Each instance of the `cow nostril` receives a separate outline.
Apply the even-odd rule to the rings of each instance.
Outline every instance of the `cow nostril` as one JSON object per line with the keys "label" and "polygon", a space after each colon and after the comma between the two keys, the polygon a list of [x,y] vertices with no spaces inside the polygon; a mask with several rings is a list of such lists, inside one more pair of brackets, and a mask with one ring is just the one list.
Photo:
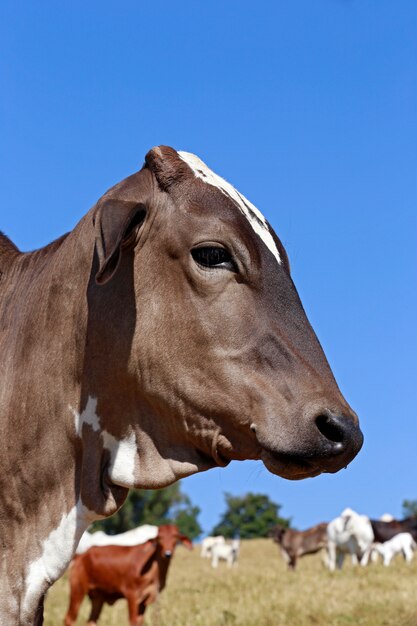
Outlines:
{"label": "cow nostril", "polygon": [[336,416],[323,415],[319,415],[316,419],[316,424],[319,431],[329,440],[336,443],[341,443],[345,440],[346,436],[345,430],[343,425]]}

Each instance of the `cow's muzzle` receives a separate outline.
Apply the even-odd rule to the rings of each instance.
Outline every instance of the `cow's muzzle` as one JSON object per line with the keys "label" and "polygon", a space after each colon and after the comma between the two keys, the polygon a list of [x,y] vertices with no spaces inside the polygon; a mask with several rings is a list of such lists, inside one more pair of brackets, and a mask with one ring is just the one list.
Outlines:
{"label": "cow's muzzle", "polygon": [[285,478],[292,479],[300,479],[315,476],[321,473],[334,473],[347,466],[361,449],[363,442],[363,436],[356,417],[339,415],[327,411],[317,416],[311,433],[308,442],[301,438],[299,444],[295,441],[288,449],[267,445],[263,436],[253,423],[251,427],[262,447],[261,458],[268,470]]}
{"label": "cow's muzzle", "polygon": [[322,439],[317,460],[320,465],[322,472],[328,472],[333,473],[347,466],[360,450],[363,444],[364,438],[356,417],[353,420],[351,416],[328,414],[319,415],[316,419],[316,425],[318,430],[322,436]]}

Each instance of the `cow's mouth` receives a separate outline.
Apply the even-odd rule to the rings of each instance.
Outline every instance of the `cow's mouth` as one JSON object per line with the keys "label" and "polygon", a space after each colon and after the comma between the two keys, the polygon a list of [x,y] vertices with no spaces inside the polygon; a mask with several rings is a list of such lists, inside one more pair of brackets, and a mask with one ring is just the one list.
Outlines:
{"label": "cow's mouth", "polygon": [[326,454],[322,455],[301,455],[287,452],[272,450],[260,444],[255,436],[256,445],[252,449],[251,456],[245,448],[245,455],[239,454],[238,449],[225,435],[217,432],[212,439],[210,456],[213,460],[216,466],[225,467],[233,460],[241,460],[251,458],[255,460],[262,460],[266,468],[272,473],[288,480],[299,480],[320,475],[321,473],[334,472],[340,469],[340,460],[333,459]]}
{"label": "cow's mouth", "polygon": [[294,441],[294,437],[285,443],[284,438],[273,441],[273,446],[267,444],[271,441],[271,436],[267,436],[258,429],[255,424],[251,424],[251,429],[262,449],[259,456],[268,470],[286,479],[297,480],[316,476],[322,473],[334,473],[346,467],[353,459],[363,444],[363,436],[356,421],[347,417],[324,413],[319,415],[315,422],[317,429],[312,436],[299,437],[298,441]]}
{"label": "cow's mouth", "polygon": [[267,469],[272,473],[289,480],[299,480],[317,476],[323,472],[316,464],[297,455],[273,453],[265,449],[263,449],[261,453],[261,459]]}

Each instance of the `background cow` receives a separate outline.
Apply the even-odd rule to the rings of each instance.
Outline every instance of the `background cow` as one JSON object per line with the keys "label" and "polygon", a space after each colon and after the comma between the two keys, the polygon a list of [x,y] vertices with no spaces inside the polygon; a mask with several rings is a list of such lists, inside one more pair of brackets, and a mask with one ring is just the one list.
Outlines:
{"label": "background cow", "polygon": [[0,623],[28,626],[41,621],[44,593],[66,568],[83,533],[92,521],[112,514],[121,506],[130,488],[160,488],[193,473],[228,464],[231,460],[260,459],[272,473],[294,480],[340,470],[349,463],[363,445],[357,417],[340,393],[321,347],[307,319],[292,280],[286,251],[258,209],[194,155],[163,146],[150,150],[143,168],[108,191],[71,232],[36,252],[23,253],[6,237],[0,234],[0,355],[7,366],[0,369],[1,460],[0,485],[0,535],[3,543],[0,564]]}
{"label": "background cow", "polygon": [[214,569],[218,567],[218,563],[222,560],[226,562],[229,568],[237,564],[238,559],[239,555],[240,545],[240,539],[237,538],[226,544],[217,543],[212,547],[211,554],[211,565]]}
{"label": "background cow", "polygon": [[85,532],[82,536],[76,550],[76,554],[80,554],[87,551],[90,547],[95,546],[116,545],[131,546],[141,544],[151,539],[154,539],[158,534],[158,526],[146,524],[118,534],[110,535],[102,531],[97,531],[93,533]]}
{"label": "background cow", "polygon": [[211,558],[212,550],[213,547],[218,544],[221,545],[225,544],[225,538],[220,535],[216,536],[209,536],[203,539],[201,543],[201,550],[200,554],[202,558]]}
{"label": "background cow", "polygon": [[168,571],[176,546],[180,542],[191,550],[192,546],[190,539],[180,533],[175,525],[164,525],[159,528],[157,538],[138,546],[98,546],[90,548],[86,553],[76,556],[71,565],[69,573],[70,591],[70,602],[65,621],[65,626],[71,626],[76,620],[81,602],[87,593],[93,604],[88,622],[91,626],[96,623],[105,602],[112,604],[120,598],[126,598],[128,605],[130,626],[142,626],[146,607],[153,603],[166,585]]}
{"label": "background cow", "polygon": [[394,520],[394,516],[392,514],[388,513],[385,513],[380,516],[379,521],[390,522]]}
{"label": "background cow", "polygon": [[410,533],[415,541],[417,541],[417,517],[412,516],[402,520],[397,520],[393,519],[390,521],[384,521],[371,519],[370,521],[376,542],[383,543],[391,539],[396,535],[400,533],[406,532]]}
{"label": "background cow", "polygon": [[[417,545],[410,533],[400,533],[383,543],[374,543],[372,548],[371,557],[374,555],[381,555],[382,557],[384,566],[389,566],[393,558],[398,554],[402,554],[408,563],[412,560]],[[373,558],[374,563],[377,559]]]}
{"label": "background cow", "polygon": [[335,571],[336,565],[340,570],[343,565],[345,554],[350,554],[352,557],[352,562],[355,563],[359,560],[362,566],[367,565],[374,538],[371,524],[368,517],[364,515],[360,515],[348,507],[343,511],[341,515],[330,522],[327,527],[328,545],[328,566],[331,571]]}
{"label": "background cow", "polygon": [[281,554],[291,569],[295,569],[298,558],[308,554],[313,554],[318,552],[327,546],[327,523],[324,522],[303,531],[299,531],[278,526],[273,529],[270,534],[281,549]]}

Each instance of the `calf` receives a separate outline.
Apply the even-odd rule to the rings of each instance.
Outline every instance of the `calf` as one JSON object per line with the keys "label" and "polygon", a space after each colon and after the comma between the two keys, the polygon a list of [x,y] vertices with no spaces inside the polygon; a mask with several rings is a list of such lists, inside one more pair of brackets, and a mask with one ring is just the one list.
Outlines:
{"label": "calf", "polygon": [[203,539],[201,545],[201,551],[200,556],[203,558],[210,558],[212,553],[212,548],[217,544],[221,545],[225,544],[225,538],[220,535],[218,536],[210,536]]}
{"label": "calf", "polygon": [[218,567],[219,560],[223,560],[227,562],[228,567],[232,567],[233,565],[237,564],[238,554],[239,556],[240,543],[240,539],[235,539],[229,544],[224,544],[218,543],[213,546],[211,551],[212,553],[212,557],[211,564],[214,569]]}
{"label": "calf", "polygon": [[412,560],[414,551],[416,549],[417,545],[410,533],[400,533],[383,543],[378,543],[374,544],[372,551],[373,554],[381,555],[383,558],[383,564],[388,567],[395,555],[402,553],[406,561],[409,562]]}
{"label": "calf", "polygon": [[178,528],[173,525],[160,526],[157,538],[137,546],[112,546],[92,547],[86,553],[75,556],[69,571],[70,593],[70,603],[65,619],[65,626],[71,626],[76,620],[81,603],[86,593],[91,598],[92,606],[88,624],[95,625],[105,602],[112,604],[120,598],[126,598],[128,605],[130,626],[139,626],[143,624],[146,607],[155,602],[159,594],[165,587],[169,565],[178,541],[191,550],[192,546],[191,540],[179,533]]}
{"label": "calf", "polygon": [[313,554],[318,552],[327,546],[327,523],[323,522],[313,527],[303,531],[299,531],[278,526],[269,534],[280,547],[282,556],[287,563],[290,569],[295,569],[297,563],[297,559],[308,554]]}

